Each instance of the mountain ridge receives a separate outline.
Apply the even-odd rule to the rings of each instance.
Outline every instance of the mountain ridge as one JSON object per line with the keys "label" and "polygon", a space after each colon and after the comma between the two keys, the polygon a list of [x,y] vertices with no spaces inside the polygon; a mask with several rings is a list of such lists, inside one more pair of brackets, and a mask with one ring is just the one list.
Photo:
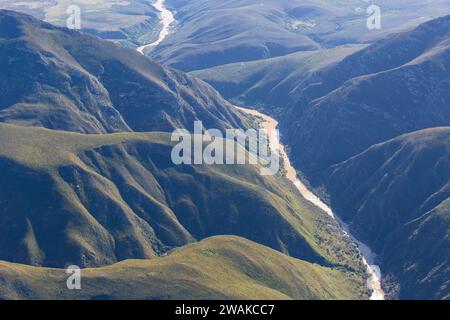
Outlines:
{"label": "mountain ridge", "polygon": [[362,268],[357,251],[330,218],[301,199],[290,184],[280,176],[266,177],[261,176],[259,167],[251,165],[216,166],[200,165],[174,165],[171,160],[172,143],[168,133],[117,133],[108,135],[82,134],[27,127],[0,124],[0,165],[3,177],[0,183],[0,202],[6,203],[0,211],[0,259],[39,266],[62,267],[68,262],[82,266],[102,266],[126,259],[156,257],[175,247],[179,247],[214,235],[229,234],[242,236],[290,255],[327,266],[341,266],[347,269],[358,270]]}
{"label": "mountain ridge", "polygon": [[362,153],[330,168],[324,179],[331,204],[336,211],[357,233],[358,237],[370,245],[378,254],[382,269],[386,276],[386,286],[391,297],[405,299],[448,299],[449,285],[448,287],[450,244],[450,127],[428,129],[406,134],[386,142],[375,145]]}
{"label": "mountain ridge", "polygon": [[82,290],[61,290],[66,284],[66,275],[65,270],[32,267],[2,262],[0,260],[0,299],[46,299],[69,300],[79,299],[83,300],[142,299],[147,300],[176,299],[244,299],[248,300],[257,299],[279,300],[302,299],[366,299],[368,294],[363,288],[364,279],[359,275],[337,269],[331,269],[288,257],[276,251],[239,237],[222,236],[209,238],[174,251],[164,257],[151,260],[128,260],[111,266],[93,269],[82,269]]}
{"label": "mountain ridge", "polygon": [[0,24],[4,33],[0,42],[0,56],[6,63],[0,82],[3,89],[0,110],[0,121],[24,125],[35,125],[55,129],[88,133],[108,133],[122,131],[171,131],[177,128],[186,128],[192,130],[194,120],[202,120],[207,128],[212,127],[224,130],[231,127],[248,127],[247,120],[243,117],[210,86],[201,81],[177,71],[163,67],[151,61],[133,50],[122,48],[110,42],[74,31],[53,26],[25,15],[0,9]]}
{"label": "mountain ridge", "polygon": [[[293,152],[293,159],[312,180],[316,173],[359,153],[371,146],[403,134],[431,127],[449,126],[450,110],[446,107],[450,99],[448,92],[450,81],[448,59],[450,52],[449,31],[450,15],[430,22],[411,31],[397,35],[373,45],[347,57],[341,62],[318,72],[300,86],[281,122],[285,137]],[[433,46],[429,51],[423,41],[430,41],[444,46]],[[404,49],[413,45],[417,48],[414,54]],[[432,32],[433,36],[427,37],[427,32]],[[423,56],[424,51],[429,55]]]}

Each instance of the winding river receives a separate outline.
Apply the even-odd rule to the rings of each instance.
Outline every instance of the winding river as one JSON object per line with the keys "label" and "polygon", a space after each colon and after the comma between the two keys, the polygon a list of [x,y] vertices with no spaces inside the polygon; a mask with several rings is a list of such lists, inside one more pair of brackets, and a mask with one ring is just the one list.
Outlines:
{"label": "winding river", "polygon": [[[381,286],[381,273],[379,267],[374,264],[376,256],[368,246],[355,238],[349,231],[349,226],[342,221],[339,217],[335,215],[331,208],[327,205],[311,191],[306,186],[297,176],[297,172],[290,162],[285,146],[280,143],[280,137],[276,136],[277,141],[271,141],[270,144],[272,146],[276,145],[281,158],[284,164],[287,179],[291,181],[296,187],[300,193],[305,199],[324,211],[338,223],[342,230],[358,247],[363,259],[363,263],[365,264],[369,278],[367,282],[368,286],[372,291],[371,300],[384,300],[384,293]],[[245,113],[261,119],[262,123],[259,125],[268,132],[276,129],[278,126],[278,122],[272,118],[255,110],[239,107],[235,107],[239,110]],[[268,136],[271,138],[272,134]]]}
{"label": "winding river", "polygon": [[159,38],[155,41],[149,44],[144,45],[138,48],[137,47],[137,51],[143,54],[145,53],[146,49],[154,47],[159,45],[168,35],[170,31],[170,27],[171,25],[175,20],[173,13],[165,7],[165,0],[157,0],[153,5],[160,13],[161,18],[163,25],[163,27],[159,35]]}
{"label": "winding river", "polygon": [[[368,246],[358,240],[350,233],[348,225],[344,223],[341,219],[333,213],[332,209],[311,191],[306,186],[297,176],[297,172],[290,162],[285,146],[280,143],[280,137],[276,137],[277,141],[270,141],[270,145],[277,148],[284,165],[287,179],[293,183],[303,197],[317,207],[321,209],[334,219],[338,223],[342,230],[358,247],[361,254],[369,276],[368,282],[368,286],[372,291],[371,300],[384,300],[384,293],[381,287],[381,274],[379,268],[374,264],[376,256]],[[146,49],[157,46],[166,38],[169,33],[171,24],[175,21],[173,13],[166,8],[164,4],[165,0],[157,0],[153,5],[156,9],[160,11],[163,27],[158,38],[155,42],[136,48],[140,53],[144,54]],[[268,132],[277,128],[279,123],[272,118],[255,110],[240,107],[236,107],[241,111],[252,116],[262,119],[261,127]]]}

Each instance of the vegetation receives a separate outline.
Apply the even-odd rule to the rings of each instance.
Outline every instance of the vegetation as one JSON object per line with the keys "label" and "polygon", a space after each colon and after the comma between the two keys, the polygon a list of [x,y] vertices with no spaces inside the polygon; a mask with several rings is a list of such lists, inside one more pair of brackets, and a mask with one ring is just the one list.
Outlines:
{"label": "vegetation", "polygon": [[450,58],[450,15],[425,23],[411,31],[391,36],[345,58],[340,62],[322,69],[311,75],[297,89],[282,124],[294,161],[303,171],[313,186],[329,193],[331,205],[343,219],[350,223],[356,235],[374,249],[385,276],[384,285],[391,297],[407,299],[448,299],[449,214],[448,199],[448,182],[450,178],[449,154],[450,98]]}
{"label": "vegetation", "polygon": [[105,133],[129,131],[171,131],[175,128],[193,128],[195,120],[202,120],[205,127],[218,129],[247,127],[246,119],[240,115],[211,87],[203,82],[178,71],[165,68],[151,61],[134,50],[122,48],[108,41],[103,41],[95,37],[53,26],[22,14],[0,10],[0,58],[8,63],[3,67],[0,76],[0,86],[2,90],[2,99],[0,103],[0,121],[27,126],[42,126],[46,128],[87,133]]}
{"label": "vegetation", "polygon": [[367,298],[367,294],[364,290],[364,279],[358,274],[323,267],[289,257],[266,247],[238,237],[221,236],[212,238],[175,250],[165,257],[149,260],[129,260],[106,267],[82,270],[82,290],[67,290],[66,283],[67,275],[64,270],[40,268],[0,262],[0,299],[153,299],[320,299],[360,299]]}
{"label": "vegetation", "polygon": [[0,183],[0,201],[7,204],[0,211],[0,259],[41,266],[62,267],[69,263],[84,266],[99,266],[130,258],[149,258],[163,254],[169,250],[210,236],[226,234],[242,236],[295,257],[328,266],[337,266],[358,272],[364,271],[357,252],[346,237],[341,234],[337,225],[324,213],[311,207],[306,201],[300,199],[294,188],[285,179],[278,176],[262,177],[258,167],[249,165],[220,166],[174,165],[170,159],[172,147],[169,134],[157,133],[122,133],[106,135],[85,135],[0,124],[0,166],[3,174]]}
{"label": "vegetation", "polygon": [[341,61],[346,56],[363,48],[363,46],[343,46],[335,49],[298,52],[279,57],[254,61],[228,64],[189,73],[206,81],[219,91],[223,96],[239,105],[251,106],[262,108],[265,112],[274,113],[278,109],[282,113],[285,109],[287,104],[293,100],[291,94],[299,85],[313,73],[323,68],[328,65]]}
{"label": "vegetation", "polygon": [[[205,79],[236,103],[251,104],[276,116],[293,161],[310,185],[321,191],[356,236],[375,250],[383,273],[383,285],[390,298],[417,299],[449,299],[450,143],[450,15],[429,21],[410,31],[393,35],[370,45],[365,45],[393,30],[402,30],[449,10],[448,1],[392,1],[384,7],[383,31],[368,33],[361,1],[273,1],[209,1],[167,0],[177,14],[177,30],[150,54],[161,63],[190,71],[191,75],[159,65],[131,49],[78,32],[56,27],[20,13],[0,9],[0,59],[4,62],[0,76],[0,260],[0,298],[161,299],[211,298],[330,299],[367,298],[364,267],[356,247],[326,213],[312,207],[283,176],[262,177],[258,166],[244,165],[213,166],[172,164],[170,133],[175,128],[192,129],[195,120],[201,120],[206,128],[248,128],[254,123],[225,100],[216,90],[195,76]],[[97,2],[82,1],[89,32],[132,46],[156,38],[155,13],[147,1]],[[0,0],[0,7],[20,6],[61,25],[65,0],[44,3],[30,8],[28,2],[16,3]],[[65,266],[74,264],[83,266],[83,292],[65,290]],[[105,26],[110,16],[116,19],[114,24]]]}
{"label": "vegetation", "polygon": [[379,255],[383,272],[386,278],[386,286],[391,297],[406,299],[448,299],[450,289],[448,281],[450,274],[449,262],[450,252],[450,127],[429,129],[405,135],[395,139],[372,147],[361,154],[331,168],[327,184],[333,206],[343,218],[351,222],[359,237],[371,246]]}
{"label": "vegetation", "polygon": [[450,125],[450,97],[448,93],[450,77],[450,42],[450,15],[426,23],[411,31],[389,37],[347,57],[337,64],[324,68],[312,75],[300,85],[292,95],[293,99],[281,125],[292,151],[293,160],[311,179],[315,178],[330,166],[346,160],[362,152],[374,144],[384,142],[403,134],[423,129]]}

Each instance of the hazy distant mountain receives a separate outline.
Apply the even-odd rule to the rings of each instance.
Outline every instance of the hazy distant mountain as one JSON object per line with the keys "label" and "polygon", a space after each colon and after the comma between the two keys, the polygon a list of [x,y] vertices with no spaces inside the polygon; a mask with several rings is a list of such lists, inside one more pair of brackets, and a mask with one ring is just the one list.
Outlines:
{"label": "hazy distant mountain", "polygon": [[65,27],[72,11],[67,12],[71,6],[76,6],[80,8],[81,18],[81,28],[84,31],[121,44],[125,46],[132,46],[145,44],[157,40],[161,28],[158,12],[152,5],[151,0],[133,0],[129,1],[115,0],[98,0],[94,1],[72,0],[47,0],[43,1],[25,0],[21,1],[11,0],[0,0],[0,9],[6,9],[26,13],[52,24]]}
{"label": "hazy distant mountain", "polygon": [[[294,187],[280,176],[262,177],[258,166],[246,165],[211,166],[175,165],[171,159],[172,144],[169,133],[153,132],[192,126],[195,119],[201,119],[208,128],[246,127],[246,119],[207,84],[183,73],[162,67],[139,54],[94,37],[52,26],[25,15],[7,11],[0,11],[0,55],[4,67],[0,79],[1,96],[0,120],[0,140],[0,260],[43,267],[64,267],[71,264],[87,267],[107,266],[126,259],[153,259],[165,255],[169,251],[215,235],[237,235],[275,249],[280,253],[243,240],[235,241],[250,247],[245,254],[239,249],[223,254],[231,259],[220,268],[235,268],[235,275],[242,280],[242,291],[237,295],[223,288],[228,278],[219,279],[201,289],[191,270],[200,270],[202,276],[217,275],[217,262],[213,263],[214,273],[197,260],[187,269],[179,265],[191,262],[197,251],[168,260],[167,268],[173,272],[160,280],[174,286],[168,279],[187,279],[194,277],[192,285],[166,292],[169,296],[204,297],[207,292],[216,297],[276,297],[309,298],[366,297],[363,264],[355,247],[332,219],[300,198]],[[11,298],[53,297],[62,293],[52,287],[58,283],[51,270],[4,263],[1,271],[2,297]],[[91,291],[81,298],[93,298],[124,285],[114,280],[115,275],[130,274],[132,283],[158,269],[160,259],[133,265],[133,261],[111,267],[112,275],[100,279],[106,286],[99,292]],[[124,290],[115,298],[140,298],[144,293],[154,298],[158,287],[143,286],[138,289]],[[46,289],[38,288],[32,279],[16,274],[26,269],[51,278]],[[276,275],[280,267],[267,259],[276,260],[293,275]],[[252,265],[253,271],[238,263],[247,258],[256,260]],[[213,241],[207,254],[221,250],[222,246]],[[272,277],[270,281],[261,281],[260,274]],[[130,272],[139,266],[143,268],[142,273]],[[252,290],[258,280],[260,290]],[[305,261],[295,261],[286,254]],[[154,133],[136,133],[147,130]]]}
{"label": "hazy distant mountain", "polygon": [[382,268],[393,296],[405,299],[449,299],[450,285],[448,281],[450,274],[450,127],[430,129],[412,133],[372,147],[361,154],[331,168],[326,183],[332,205],[343,218],[351,223],[360,238],[370,245],[379,255]]}
{"label": "hazy distant mountain", "polygon": [[376,3],[381,6],[383,17],[382,30],[368,30],[366,24],[368,15],[366,11],[371,3],[361,0],[335,0],[331,1],[313,0],[237,0],[233,1],[213,0],[167,0],[166,2],[176,13],[176,30],[159,46],[150,55],[157,61],[184,71],[198,70],[231,63],[271,58],[295,52],[323,48],[330,48],[346,44],[369,43],[382,38],[393,32],[414,27],[423,22],[450,12],[450,3],[445,0],[392,0]]}
{"label": "hazy distant mountain", "polygon": [[346,58],[343,61],[312,74],[295,92],[292,104],[283,121],[285,136],[292,149],[292,154],[299,167],[312,177],[328,167],[345,160],[363,151],[372,145],[395,137],[401,134],[431,127],[450,126],[450,15],[427,23],[410,32],[399,34],[377,43]]}
{"label": "hazy distant mountain", "polygon": [[296,51],[316,49],[320,46],[309,38],[298,33],[292,32],[285,26],[284,16],[280,10],[280,1],[248,1],[243,0],[227,2],[217,0],[203,1],[193,1],[178,0],[166,2],[176,9],[177,31],[169,36],[162,45],[155,49],[151,54],[152,58],[164,64],[186,71],[201,69],[229,63],[261,59],[288,54]]}
{"label": "hazy distant mountain", "polygon": [[0,289],[0,299],[86,299],[91,300],[130,299],[156,300],[169,299],[344,299],[364,299],[368,297],[364,287],[364,277],[354,273],[325,267],[288,257],[280,253],[242,238],[223,236],[208,239],[174,251],[167,257],[148,260],[131,260],[100,268],[83,270],[82,290],[60,290],[61,286],[65,284],[67,276],[65,270],[40,268],[0,262],[0,278],[2,282]]}
{"label": "hazy distant mountain", "polygon": [[195,119],[203,120],[205,126],[222,129],[230,127],[240,127],[244,126],[240,117],[228,103],[210,86],[181,72],[165,68],[153,62],[131,49],[120,48],[112,43],[74,31],[58,28],[27,16],[9,11],[0,11],[0,60],[3,61],[0,77],[0,121],[24,125],[43,126],[48,128],[89,133],[98,133],[122,131],[170,131],[177,127],[192,128]]}
{"label": "hazy distant mountain", "polygon": [[[367,1],[273,0],[166,0],[178,19],[171,33],[160,46],[146,53],[166,65],[193,72],[189,75],[154,62],[134,51],[92,36],[48,24],[23,14],[0,9],[0,254],[0,298],[124,299],[275,298],[314,299],[367,298],[365,267],[355,244],[344,234],[335,220],[302,198],[295,187],[281,175],[262,176],[257,165],[174,165],[169,132],[176,128],[191,128],[197,119],[210,128],[247,128],[257,123],[238,111],[208,84],[194,76],[207,80],[234,102],[251,105],[269,112],[280,120],[281,134],[294,163],[311,185],[351,227],[351,231],[377,253],[383,276],[383,286],[389,298],[416,299],[449,299],[450,270],[450,16],[439,18],[369,45],[395,30],[404,30],[450,10],[448,1],[393,0],[383,5],[383,30],[370,32],[365,26]],[[117,36],[127,47],[154,38],[160,26],[144,17],[156,17],[149,1],[110,2],[96,1],[97,11],[87,10],[87,22],[98,21],[89,32],[108,38]],[[40,4],[23,3],[33,14],[63,22],[64,10],[71,1],[53,0]],[[85,268],[82,292],[60,291],[66,275],[62,269],[71,263]],[[120,18],[110,29],[106,25],[110,17]],[[22,5],[0,0],[0,7]]]}

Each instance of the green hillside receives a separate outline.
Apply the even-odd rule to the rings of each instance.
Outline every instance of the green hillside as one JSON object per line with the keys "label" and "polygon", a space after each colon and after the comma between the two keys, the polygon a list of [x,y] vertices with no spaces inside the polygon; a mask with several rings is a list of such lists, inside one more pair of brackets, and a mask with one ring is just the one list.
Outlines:
{"label": "green hillside", "polygon": [[0,74],[0,86],[2,90],[2,98],[0,102],[0,122],[86,133],[105,133],[129,131],[171,131],[175,128],[185,128],[192,129],[195,120],[202,120],[205,127],[223,129],[231,127],[246,127],[246,121],[212,87],[197,79],[175,70],[165,68],[151,61],[134,50],[122,48],[108,41],[74,31],[53,26],[26,15],[0,9],[0,60],[6,61]]}
{"label": "green hillside", "polygon": [[214,0],[166,0],[167,5],[176,13],[175,18],[177,22],[175,31],[166,38],[161,45],[149,53],[152,58],[166,65],[185,71],[200,70],[226,64],[265,59],[282,56],[295,52],[332,48],[343,45],[369,43],[394,33],[412,28],[424,22],[450,12],[450,4],[445,0],[398,0],[386,1],[381,4],[383,17],[381,30],[369,30],[366,25],[368,16],[366,10],[372,3],[361,0],[236,0],[232,1]]}
{"label": "green hillside", "polygon": [[341,162],[362,152],[374,144],[383,142],[403,134],[423,129],[450,125],[450,89],[450,15],[426,23],[411,31],[391,36],[347,57],[337,64],[326,67],[312,75],[295,90],[288,112],[284,115],[281,125],[287,142],[291,146],[293,161],[313,180],[330,166]]}
{"label": "green hillside", "polygon": [[215,237],[176,250],[165,257],[149,260],[129,260],[106,267],[82,270],[82,290],[67,290],[65,270],[40,268],[0,262],[0,298],[7,299],[148,299],[154,300],[169,299],[333,299],[360,299],[367,298],[367,294],[364,290],[364,279],[356,274],[334,269],[326,268],[286,256],[276,251],[241,238],[233,237]]}
{"label": "green hillside", "polygon": [[406,299],[448,299],[450,287],[448,281],[450,274],[449,262],[450,252],[450,127],[429,129],[409,134],[372,147],[359,155],[330,168],[329,177],[326,183],[332,205],[340,215],[349,222],[360,238],[371,246],[379,255],[382,269],[386,279],[386,285],[392,297]]}
{"label": "green hillside", "polygon": [[69,263],[85,266],[100,266],[131,258],[149,258],[163,254],[169,250],[210,236],[227,234],[241,236],[301,259],[325,265],[333,265],[354,270],[362,270],[359,256],[354,247],[340,232],[338,226],[323,212],[317,210],[301,199],[287,180],[278,176],[261,176],[259,167],[248,165],[221,166],[195,165],[174,165],[171,160],[172,145],[169,141],[171,135],[160,133],[124,133],[108,135],[85,135],[0,124],[0,167],[2,174],[0,185],[0,202],[4,204],[0,210],[0,260],[43,266],[61,267]]}
{"label": "green hillside", "polygon": [[290,101],[293,99],[291,95],[311,74],[329,65],[340,61],[345,57],[363,48],[363,46],[345,46],[326,50],[298,52],[279,57],[247,62],[234,63],[191,72],[190,74],[204,80],[210,84],[222,94],[225,98],[234,102],[239,105],[253,106],[261,108],[267,112],[272,113],[277,109],[284,110]]}

